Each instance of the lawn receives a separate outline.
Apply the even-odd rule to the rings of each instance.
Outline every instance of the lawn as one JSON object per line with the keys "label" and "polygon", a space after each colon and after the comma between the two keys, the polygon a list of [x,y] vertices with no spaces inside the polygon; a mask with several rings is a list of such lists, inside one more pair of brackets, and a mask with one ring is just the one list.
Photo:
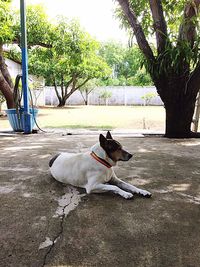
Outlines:
{"label": "lawn", "polygon": [[[70,106],[63,108],[51,108],[53,107],[39,109],[39,115],[37,119],[38,123],[41,128],[76,128],[99,129],[145,129],[165,131],[164,130],[165,112],[163,107],[155,106],[150,106],[146,107],[140,106]],[[0,129],[10,127],[7,118],[0,119]]]}

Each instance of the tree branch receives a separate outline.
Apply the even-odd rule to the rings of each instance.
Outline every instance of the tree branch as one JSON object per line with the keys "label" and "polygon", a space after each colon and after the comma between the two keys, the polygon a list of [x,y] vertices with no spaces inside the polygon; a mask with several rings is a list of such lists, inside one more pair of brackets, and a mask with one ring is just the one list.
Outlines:
{"label": "tree branch", "polygon": [[[38,41],[37,43],[33,42],[35,43],[28,42],[28,47],[39,46],[46,48],[52,48],[52,44],[45,43]],[[13,44],[17,44],[20,48],[20,39],[21,38],[17,37],[13,40]]]}
{"label": "tree branch", "polygon": [[167,27],[165,19],[163,13],[162,3],[161,0],[151,0],[149,1],[153,19],[154,23],[154,27],[156,34],[157,48],[158,54],[164,52],[166,44],[167,36]]}
{"label": "tree branch", "polygon": [[197,17],[198,12],[199,10],[200,0],[194,0],[187,2],[187,3],[184,10],[184,15],[182,24],[180,26],[179,31],[179,35],[178,40],[181,41],[188,41],[190,44],[191,48],[193,48],[196,35],[196,31],[197,23],[195,19],[193,18]]}
{"label": "tree branch", "polygon": [[133,30],[137,40],[137,42],[141,51],[142,51],[144,55],[148,60],[153,61],[155,60],[152,50],[147,41],[142,28],[138,21],[134,11],[131,9],[130,5],[129,0],[117,0],[121,7],[131,26]]}
{"label": "tree branch", "polygon": [[72,86],[70,91],[69,92],[68,94],[67,91],[68,90],[65,90],[66,93],[64,97],[65,102],[72,94],[73,93],[79,88],[77,88],[75,87],[77,80],[77,75],[73,75],[73,77],[68,81],[68,85],[65,89],[67,89],[72,82]]}
{"label": "tree branch", "polygon": [[91,79],[92,78],[88,78],[82,83],[78,86],[77,87],[75,86],[77,81],[76,77],[75,79],[74,77],[72,84],[72,88],[69,93],[65,95],[64,99],[65,101],[77,90],[84,85],[87,81]]}
{"label": "tree branch", "polygon": [[67,91],[69,86],[72,82],[74,78],[73,76],[69,81],[65,83],[65,95],[67,95]]}
{"label": "tree branch", "polygon": [[86,97],[84,97],[84,95],[82,91],[80,89],[79,92],[80,92],[83,99],[86,104]]}
{"label": "tree branch", "polygon": [[85,81],[75,88],[75,90],[79,89],[80,88],[92,78],[87,78]]}
{"label": "tree branch", "polygon": [[60,102],[62,100],[57,88],[56,79],[54,77],[54,88],[57,96]]}

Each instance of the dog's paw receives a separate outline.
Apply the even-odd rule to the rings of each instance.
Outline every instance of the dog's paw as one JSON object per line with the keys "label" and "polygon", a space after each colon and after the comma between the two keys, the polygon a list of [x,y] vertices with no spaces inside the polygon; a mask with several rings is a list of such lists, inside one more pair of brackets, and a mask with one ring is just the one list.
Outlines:
{"label": "dog's paw", "polygon": [[139,190],[138,194],[144,197],[149,198],[153,195],[148,191],[144,190]]}
{"label": "dog's paw", "polygon": [[133,194],[132,193],[128,193],[128,191],[125,195],[125,193],[121,196],[126,199],[130,199],[133,198]]}

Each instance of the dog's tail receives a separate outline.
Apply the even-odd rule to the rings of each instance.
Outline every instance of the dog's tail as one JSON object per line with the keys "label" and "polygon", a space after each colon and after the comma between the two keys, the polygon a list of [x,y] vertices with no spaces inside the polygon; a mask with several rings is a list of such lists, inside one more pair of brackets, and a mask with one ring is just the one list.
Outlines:
{"label": "dog's tail", "polygon": [[52,166],[54,162],[60,154],[61,153],[57,154],[52,158],[51,159],[49,162],[49,167],[53,167]]}

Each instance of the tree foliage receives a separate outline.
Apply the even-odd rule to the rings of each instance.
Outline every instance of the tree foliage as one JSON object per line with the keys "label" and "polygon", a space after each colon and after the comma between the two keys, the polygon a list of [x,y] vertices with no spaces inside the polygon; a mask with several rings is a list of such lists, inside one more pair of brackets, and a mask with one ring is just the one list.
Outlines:
{"label": "tree foliage", "polygon": [[[47,48],[35,47],[30,50],[29,61],[29,65],[30,71],[34,74],[44,76],[49,84],[53,84],[55,88],[57,96],[59,100],[59,105],[63,106],[70,95],[75,91],[80,88],[91,79],[96,78],[104,77],[110,74],[110,70],[108,66],[97,53],[99,45],[95,40],[91,38],[89,34],[82,29],[77,20],[72,20],[70,21],[63,17],[60,17],[53,29],[51,48]],[[61,91],[60,93],[57,87],[61,86]]]}
{"label": "tree foliage", "polygon": [[[27,8],[26,24],[27,32],[27,38],[28,48],[30,48],[34,46],[51,47],[51,45],[53,37],[53,27],[51,22],[50,22],[48,17],[43,6],[38,4],[39,5],[28,5]],[[20,45],[20,16],[19,12],[16,12],[14,17],[15,23],[13,26],[13,28],[15,35],[15,42]]]}
{"label": "tree foliage", "polygon": [[90,104],[88,103],[89,95],[92,91],[96,89],[99,84],[100,86],[100,79],[95,79],[95,78],[90,80],[80,88],[79,89],[81,95],[84,101],[85,105],[86,105]]}
{"label": "tree foliage", "polygon": [[0,44],[11,43],[14,37],[13,27],[14,23],[13,17],[13,13],[11,10],[10,3],[11,1],[0,0]]}
{"label": "tree foliage", "polygon": [[102,81],[102,85],[151,85],[152,83],[150,76],[146,73],[145,68],[141,66],[142,64],[142,55],[140,51],[136,45],[131,47],[123,46],[122,44],[111,41],[111,42],[102,43],[99,53],[105,60],[110,67],[112,68],[113,72],[112,77],[107,78]]}

